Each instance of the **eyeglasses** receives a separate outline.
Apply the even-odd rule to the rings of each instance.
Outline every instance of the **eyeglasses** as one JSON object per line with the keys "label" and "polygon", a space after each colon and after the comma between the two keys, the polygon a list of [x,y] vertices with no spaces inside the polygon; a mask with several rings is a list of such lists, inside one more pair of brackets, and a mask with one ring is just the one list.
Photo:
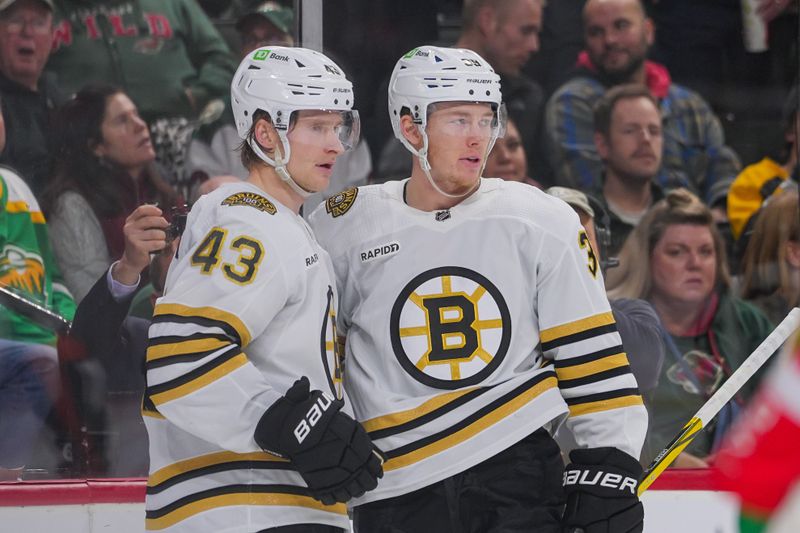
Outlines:
{"label": "eyeglasses", "polygon": [[29,28],[30,33],[37,35],[48,35],[52,30],[52,22],[50,18],[41,18],[27,19],[20,17],[11,17],[6,19],[1,19],[2,24],[7,32],[11,34],[21,34],[26,26]]}

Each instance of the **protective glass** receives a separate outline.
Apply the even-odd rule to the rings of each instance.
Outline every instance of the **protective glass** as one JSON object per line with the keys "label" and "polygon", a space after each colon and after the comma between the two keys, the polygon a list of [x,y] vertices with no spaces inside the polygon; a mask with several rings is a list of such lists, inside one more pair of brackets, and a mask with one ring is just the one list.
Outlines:
{"label": "protective glass", "polygon": [[439,102],[428,105],[427,120],[429,128],[434,128],[439,132],[449,136],[462,138],[471,137],[488,140],[492,140],[504,136],[507,117],[505,106],[501,105],[499,110],[495,104],[476,102]]}
{"label": "protective glass", "polygon": [[291,140],[325,149],[335,146],[340,146],[343,152],[354,149],[360,139],[360,118],[357,111],[322,110],[314,111],[303,110],[292,112],[288,136]]}

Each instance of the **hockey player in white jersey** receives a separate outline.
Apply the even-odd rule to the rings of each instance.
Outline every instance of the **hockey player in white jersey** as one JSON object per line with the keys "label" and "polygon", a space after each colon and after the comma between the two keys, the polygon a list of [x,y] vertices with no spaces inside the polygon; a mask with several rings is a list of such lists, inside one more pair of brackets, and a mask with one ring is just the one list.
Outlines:
{"label": "hockey player in white jersey", "polygon": [[[425,46],[410,51],[397,62],[389,85],[389,107],[394,133],[415,156],[410,179],[354,189],[333,196],[312,214],[311,225],[332,259],[340,292],[339,333],[346,336],[346,385],[358,419],[387,458],[378,488],[352,501],[357,533],[410,533],[563,532],[581,528],[587,533],[642,532],[643,510],[635,491],[642,470],[637,461],[645,435],[647,415],[612,318],[597,259],[573,209],[527,184],[480,178],[487,155],[503,127],[504,117],[498,77],[482,57],[468,50]],[[562,421],[574,433],[578,446],[565,473],[560,451],[549,433]]]}
{"label": "hockey player in white jersey", "polygon": [[146,503],[146,528],[152,531],[242,533],[330,533],[350,530],[345,501],[375,487],[381,472],[381,459],[361,425],[354,421],[341,391],[341,369],[335,341],[336,288],[330,259],[298,213],[305,196],[326,188],[334,161],[357,141],[359,120],[353,108],[353,87],[336,64],[319,52],[298,48],[271,47],[254,50],[241,63],[232,82],[232,104],[249,178],[243,183],[226,185],[202,197],[191,210],[176,256],[169,269],[164,295],[155,306],[146,361],[147,385],[143,408],[150,441],[150,467]]}

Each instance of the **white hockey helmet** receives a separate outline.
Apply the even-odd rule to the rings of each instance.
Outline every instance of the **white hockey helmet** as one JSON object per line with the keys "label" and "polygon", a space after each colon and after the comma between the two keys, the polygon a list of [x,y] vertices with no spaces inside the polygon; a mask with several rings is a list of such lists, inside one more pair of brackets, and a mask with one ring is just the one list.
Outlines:
{"label": "white hockey helmet", "polygon": [[[305,48],[271,46],[259,48],[247,54],[238,67],[231,85],[231,104],[238,134],[262,160],[271,165],[292,188],[304,197],[312,193],[298,186],[288,174],[286,167],[291,155],[287,134],[291,123],[293,113],[304,110],[341,111],[343,118],[343,127],[339,129],[339,137],[345,151],[353,149],[358,142],[360,131],[360,120],[357,111],[352,109],[354,100],[352,85],[338,65],[322,53]],[[278,133],[283,147],[283,157],[277,152],[274,160],[266,155],[256,141],[249,135],[255,113],[260,110],[267,112]]]}
{"label": "white hockey helmet", "polygon": [[[466,49],[429,46],[421,46],[410,51],[401,57],[396,64],[390,79],[388,93],[388,105],[394,136],[401,141],[407,149],[419,158],[423,169],[436,190],[447,196],[452,196],[440,190],[430,176],[430,165],[427,158],[428,142],[426,131],[428,114],[432,105],[441,102],[470,102],[491,104],[495,114],[495,127],[487,151],[491,151],[496,139],[504,134],[506,118],[500,87],[500,78],[486,60],[473,51]],[[418,126],[423,138],[423,147],[417,151],[401,133],[400,120],[405,111],[411,114],[413,120]]]}

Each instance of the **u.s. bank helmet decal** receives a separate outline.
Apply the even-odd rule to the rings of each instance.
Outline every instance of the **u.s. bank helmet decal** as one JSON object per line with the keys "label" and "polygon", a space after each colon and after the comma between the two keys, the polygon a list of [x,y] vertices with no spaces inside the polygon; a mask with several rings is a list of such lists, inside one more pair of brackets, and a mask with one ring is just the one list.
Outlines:
{"label": "u.s. bank helmet decal", "polygon": [[497,287],[479,273],[465,268],[448,266],[432,269],[417,276],[404,287],[393,306],[390,319],[390,335],[394,353],[402,367],[415,379],[429,386],[445,389],[454,389],[480,383],[495,371],[506,355],[511,337],[511,322],[508,307]]}

